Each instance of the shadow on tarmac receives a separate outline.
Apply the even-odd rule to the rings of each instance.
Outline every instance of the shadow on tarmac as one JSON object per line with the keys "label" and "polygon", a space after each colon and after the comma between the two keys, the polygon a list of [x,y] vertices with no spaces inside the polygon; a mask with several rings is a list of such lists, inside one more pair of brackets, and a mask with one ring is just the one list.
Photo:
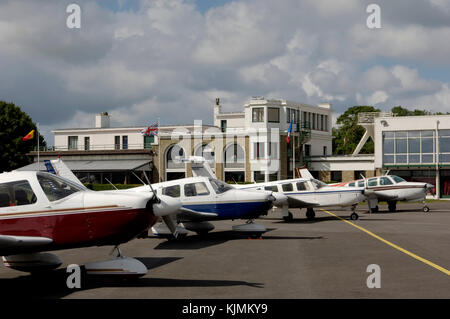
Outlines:
{"label": "shadow on tarmac", "polygon": [[[70,274],[63,268],[43,273],[31,275],[31,274],[20,275],[16,278],[0,279],[0,285],[1,289],[0,296],[7,299],[19,298],[52,299],[56,299],[65,297],[77,292],[82,291],[101,288],[117,288],[152,287],[215,287],[246,286],[256,288],[264,288],[264,283],[250,283],[245,281],[229,280],[210,280],[188,279],[156,278],[123,278],[86,276],[82,265],[81,288],[68,289],[66,282]],[[144,263],[149,270],[183,258],[175,257],[160,258],[152,257],[135,257],[139,260]]]}
{"label": "shadow on tarmac", "polygon": [[232,240],[246,240],[250,239],[255,240],[261,239],[262,240],[277,240],[316,239],[324,239],[320,236],[310,237],[288,236],[272,236],[264,235],[277,228],[269,228],[266,233],[261,236],[261,238],[249,238],[250,235],[232,231],[221,231],[211,232],[205,235],[189,235],[183,238],[175,240],[167,240],[157,245],[154,249],[175,250],[192,250],[201,249],[217,245],[219,245]]}

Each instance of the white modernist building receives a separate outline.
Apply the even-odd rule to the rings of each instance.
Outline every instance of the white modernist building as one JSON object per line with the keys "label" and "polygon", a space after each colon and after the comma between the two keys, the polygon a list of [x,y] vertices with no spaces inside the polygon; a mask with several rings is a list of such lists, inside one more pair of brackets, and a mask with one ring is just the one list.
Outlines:
{"label": "white modernist building", "polygon": [[[158,136],[144,136],[140,133],[146,126],[111,127],[109,115],[105,112],[97,115],[95,121],[95,127],[87,128],[57,129],[53,131],[55,136],[54,149],[40,154],[42,160],[61,156],[74,171],[98,182],[104,182],[104,177],[115,182],[135,180],[131,173],[136,170],[151,171],[154,180],[168,180],[192,175],[189,165],[179,160],[192,155],[203,156],[208,159],[217,176],[222,180],[241,182],[267,181],[294,177],[293,168],[303,166],[306,159],[312,156],[326,156],[332,154],[332,137],[331,130],[332,110],[330,104],[324,103],[317,106],[277,99],[266,99],[262,97],[255,97],[245,103],[241,112],[223,112],[218,98],[213,109],[213,125],[204,125],[195,121],[194,125],[160,126]],[[286,140],[291,122],[292,126],[289,144]]]}

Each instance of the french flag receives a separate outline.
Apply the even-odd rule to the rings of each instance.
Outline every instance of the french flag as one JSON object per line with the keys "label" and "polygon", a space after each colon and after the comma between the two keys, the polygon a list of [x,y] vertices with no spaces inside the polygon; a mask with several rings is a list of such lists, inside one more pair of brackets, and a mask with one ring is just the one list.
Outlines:
{"label": "french flag", "polygon": [[290,141],[290,135],[292,131],[292,128],[293,120],[291,120],[290,125],[288,129],[286,140],[288,144]]}

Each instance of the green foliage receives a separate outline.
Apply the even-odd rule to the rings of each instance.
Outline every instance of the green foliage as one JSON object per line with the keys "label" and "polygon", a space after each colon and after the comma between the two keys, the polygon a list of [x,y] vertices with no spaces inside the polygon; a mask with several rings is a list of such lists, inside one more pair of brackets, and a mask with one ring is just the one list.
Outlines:
{"label": "green foliage", "polygon": [[407,109],[400,106],[395,106],[397,107],[393,107],[391,111],[395,116],[415,116],[428,115],[432,115],[432,113],[424,110],[420,110],[416,109],[413,111],[411,111]]}
{"label": "green foliage", "polygon": [[[0,173],[6,171],[10,171],[32,163],[32,158],[26,155],[28,153],[37,147],[37,133],[36,126],[32,121],[32,119],[17,106],[11,103],[0,101]],[[35,135],[33,139],[23,142],[22,138],[28,134],[33,128],[35,131]],[[46,145],[43,137],[39,135],[41,147]]]}
{"label": "green foliage", "polygon": [[[380,112],[380,110],[375,108],[372,106],[353,106],[337,118],[338,128],[333,128],[332,132],[333,138],[333,153],[341,155],[354,153],[353,152],[364,134],[365,130],[364,128],[358,125],[358,113],[363,112]],[[370,138],[359,153],[366,154],[373,154],[374,150],[374,146],[373,142]]]}

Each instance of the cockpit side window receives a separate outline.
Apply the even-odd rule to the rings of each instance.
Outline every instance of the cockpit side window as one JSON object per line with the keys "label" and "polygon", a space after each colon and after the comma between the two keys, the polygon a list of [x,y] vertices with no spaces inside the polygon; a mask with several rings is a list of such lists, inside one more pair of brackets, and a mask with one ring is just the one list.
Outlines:
{"label": "cockpit side window", "polygon": [[196,196],[202,196],[209,195],[210,193],[205,183],[203,182],[196,182],[198,183],[193,183],[185,184],[184,186],[184,190],[185,196],[189,197]]}
{"label": "cockpit side window", "polygon": [[305,182],[297,182],[296,185],[298,191],[306,191],[310,189],[310,188],[307,182],[303,181]]}
{"label": "cockpit side window", "polygon": [[233,187],[226,183],[218,180],[216,179],[210,178],[209,180],[211,184],[211,185],[216,193],[217,194],[221,194],[233,189]]}
{"label": "cockpit side window", "polygon": [[37,174],[38,181],[49,201],[53,202],[64,198],[70,195],[80,191],[84,190],[83,187],[79,186],[64,179],[48,174],[44,175],[45,174]]}
{"label": "cockpit side window", "polygon": [[165,187],[162,189],[162,195],[164,195],[176,198],[180,197],[180,185],[175,185],[171,186]]}
{"label": "cockpit side window", "polygon": [[377,182],[379,180],[376,178],[372,178],[368,180],[368,186],[377,186]]}
{"label": "cockpit side window", "polygon": [[4,183],[0,185],[0,207],[2,207],[28,205],[36,203],[37,199],[28,181],[26,180],[17,181],[8,183]]}
{"label": "cockpit side window", "polygon": [[379,181],[380,185],[391,185],[394,183],[387,177],[381,177]]}
{"label": "cockpit side window", "polygon": [[363,179],[362,181],[358,181],[357,186],[360,187],[365,187],[365,183]]}
{"label": "cockpit side window", "polygon": [[283,184],[282,186],[283,192],[289,192],[293,191],[293,187],[292,184]]}
{"label": "cockpit side window", "polygon": [[274,185],[270,186],[265,186],[264,188],[265,190],[274,192],[278,192],[278,188],[277,185]]}
{"label": "cockpit side window", "polygon": [[391,178],[397,183],[404,182],[406,181],[402,178],[398,176],[392,175]]}
{"label": "cockpit side window", "polygon": [[311,181],[313,185],[313,186],[315,189],[319,189],[327,186],[328,185],[318,180],[314,179],[311,180]]}
{"label": "cockpit side window", "polygon": [[355,186],[355,182],[352,182],[347,185],[350,187],[354,187]]}

